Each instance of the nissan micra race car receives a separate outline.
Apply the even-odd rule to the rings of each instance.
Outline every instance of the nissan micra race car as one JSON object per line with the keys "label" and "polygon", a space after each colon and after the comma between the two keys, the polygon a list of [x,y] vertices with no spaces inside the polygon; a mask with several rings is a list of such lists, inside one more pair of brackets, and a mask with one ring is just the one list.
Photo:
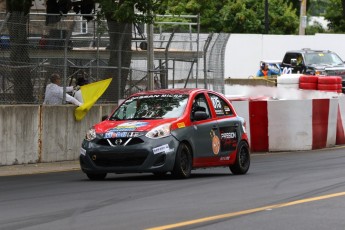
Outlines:
{"label": "nissan micra race car", "polygon": [[206,89],[167,89],[143,92],[132,95],[127,99],[105,120],[93,126],[87,133],[80,151],[80,167],[90,180],[103,180],[108,173],[128,173],[149,172],[155,175],[162,175],[169,173],[178,178],[189,178],[193,169],[222,166],[229,167],[232,174],[246,174],[250,165],[250,151],[244,119],[238,116],[230,102],[221,94]]}

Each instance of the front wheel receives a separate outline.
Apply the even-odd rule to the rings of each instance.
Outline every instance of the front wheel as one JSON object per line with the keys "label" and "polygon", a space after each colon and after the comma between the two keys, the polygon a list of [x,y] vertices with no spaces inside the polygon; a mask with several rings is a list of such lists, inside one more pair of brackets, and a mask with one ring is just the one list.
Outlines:
{"label": "front wheel", "polygon": [[238,146],[237,148],[236,159],[234,164],[229,167],[231,172],[236,175],[246,174],[249,169],[250,163],[250,152],[249,147],[247,143],[243,141],[241,141]]}
{"label": "front wheel", "polygon": [[86,174],[89,179],[92,180],[103,180],[105,178],[107,174],[105,173],[94,174],[92,173],[88,173]]}
{"label": "front wheel", "polygon": [[192,154],[190,149],[185,143],[181,143],[178,147],[176,154],[174,167],[172,173],[173,176],[177,178],[184,179],[190,177],[192,168]]}

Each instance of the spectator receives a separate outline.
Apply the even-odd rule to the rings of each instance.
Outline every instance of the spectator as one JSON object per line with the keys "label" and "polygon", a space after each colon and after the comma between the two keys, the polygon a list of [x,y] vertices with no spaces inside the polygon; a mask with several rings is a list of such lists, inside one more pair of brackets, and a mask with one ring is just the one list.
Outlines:
{"label": "spectator", "polygon": [[[60,86],[61,82],[61,78],[59,74],[52,74],[50,79],[51,83],[46,86],[45,97],[43,104],[54,105],[64,104],[63,103],[63,87]],[[78,106],[82,105],[82,103],[78,101],[78,100],[66,93],[66,101],[73,104]],[[68,86],[70,87],[66,87],[66,92],[73,92],[74,88],[73,86]]]}
{"label": "spectator", "polygon": [[297,73],[304,73],[305,71],[305,67],[302,55],[298,55],[296,62],[296,66],[294,68]]}
{"label": "spectator", "polygon": [[154,76],[154,89],[161,89],[161,84],[158,78],[158,76]]}
{"label": "spectator", "polygon": [[[74,94],[74,98],[78,100],[79,102],[84,103],[81,91],[81,89],[78,89]],[[79,77],[81,78],[78,78],[76,83],[78,86],[82,86],[88,84],[88,80],[87,80],[83,77]]]}
{"label": "spectator", "polygon": [[272,74],[271,70],[269,70],[268,65],[266,63],[262,63],[260,69],[257,73],[256,76],[259,77],[266,77],[267,79],[267,76],[271,76]]}

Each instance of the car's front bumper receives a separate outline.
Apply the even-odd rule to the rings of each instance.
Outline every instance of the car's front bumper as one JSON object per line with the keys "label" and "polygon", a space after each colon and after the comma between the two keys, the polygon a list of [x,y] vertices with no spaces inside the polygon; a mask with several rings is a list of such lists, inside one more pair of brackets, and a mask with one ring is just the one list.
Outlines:
{"label": "car's front bumper", "polygon": [[177,150],[179,143],[172,135],[161,139],[151,139],[144,136],[135,144],[123,146],[124,145],[107,145],[104,139],[102,141],[98,140],[94,141],[83,141],[79,159],[81,168],[84,173],[114,173],[149,172],[167,172],[172,171],[175,161],[176,150]]}

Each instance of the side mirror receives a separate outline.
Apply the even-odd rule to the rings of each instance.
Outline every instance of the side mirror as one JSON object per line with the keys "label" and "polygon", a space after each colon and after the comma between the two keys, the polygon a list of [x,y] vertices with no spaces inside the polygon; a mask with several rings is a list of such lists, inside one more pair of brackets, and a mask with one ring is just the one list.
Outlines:
{"label": "side mirror", "polygon": [[291,65],[292,67],[296,67],[297,65],[297,59],[291,59]]}
{"label": "side mirror", "polygon": [[197,121],[204,120],[208,118],[209,117],[207,113],[203,111],[195,111],[193,115],[193,119]]}
{"label": "side mirror", "polygon": [[103,121],[107,119],[108,117],[108,115],[103,115],[101,119],[101,121]]}

